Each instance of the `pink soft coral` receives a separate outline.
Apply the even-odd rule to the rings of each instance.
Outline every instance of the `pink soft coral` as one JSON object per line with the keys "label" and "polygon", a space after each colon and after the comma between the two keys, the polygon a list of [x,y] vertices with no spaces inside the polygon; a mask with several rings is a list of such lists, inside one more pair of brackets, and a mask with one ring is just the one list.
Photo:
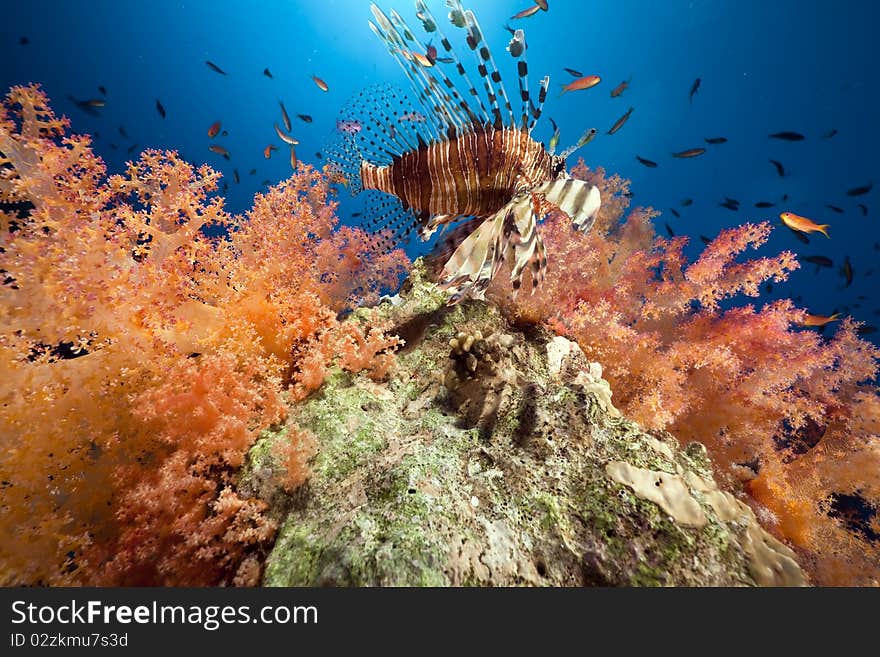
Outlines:
{"label": "pink soft coral", "polygon": [[[0,268],[7,282],[0,287],[0,477],[5,501],[0,510],[0,582],[7,583],[199,584],[255,581],[260,551],[275,531],[259,500],[241,500],[235,488],[235,473],[259,433],[284,418],[289,383],[294,396],[304,396],[320,385],[331,362],[384,375],[396,340],[377,326],[367,330],[337,321],[337,312],[394,284],[408,262],[402,252],[379,253],[370,246],[375,240],[358,229],[338,229],[328,183],[320,173],[303,166],[290,179],[258,196],[246,217],[230,216],[213,192],[220,176],[207,166],[193,167],[171,152],[146,151],[124,174],[107,177],[103,162],[92,153],[88,138],[67,134],[67,120],[55,118],[42,91],[35,86],[14,88],[0,108],[0,202],[28,209],[25,218],[0,210]],[[302,483],[313,440],[292,430],[287,485]],[[229,238],[209,240],[202,229],[221,225]],[[80,355],[59,359],[59,346]]]}

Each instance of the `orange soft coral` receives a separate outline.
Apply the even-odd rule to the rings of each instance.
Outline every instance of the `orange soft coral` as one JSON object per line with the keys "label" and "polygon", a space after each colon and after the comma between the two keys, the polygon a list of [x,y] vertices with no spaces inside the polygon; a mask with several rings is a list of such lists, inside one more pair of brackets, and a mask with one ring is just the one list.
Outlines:
{"label": "orange soft coral", "polygon": [[[259,502],[238,497],[234,474],[259,432],[283,418],[289,382],[299,397],[318,387],[328,366],[335,361],[351,369],[385,372],[395,341],[378,327],[364,331],[337,321],[337,312],[394,285],[408,262],[400,250],[387,255],[373,250],[371,237],[356,229],[338,229],[327,180],[308,166],[256,199],[247,217],[229,216],[221,198],[211,197],[220,176],[207,166],[193,167],[171,152],[147,151],[121,175],[107,177],[104,165],[91,151],[88,138],[67,134],[67,120],[55,118],[41,89],[33,86],[14,88],[0,108],[0,222],[0,266],[6,282],[0,287],[0,479],[4,490],[0,516],[0,582],[7,584],[70,583],[198,584],[254,581],[259,572],[259,553],[274,531]],[[304,439],[288,456],[289,486],[303,481],[312,443]],[[209,240],[203,228],[221,225],[228,238]]]}
{"label": "orange soft coral", "polygon": [[818,583],[880,583],[880,544],[856,537],[828,514],[829,500],[836,494],[855,494],[880,509],[880,406],[874,384],[880,351],[857,336],[857,324],[843,320],[835,336],[827,341],[813,331],[798,330],[805,313],[787,301],[776,301],[757,309],[750,305],[721,310],[720,302],[740,294],[757,298],[763,281],[782,281],[798,264],[793,253],[739,261],[742,252],[763,245],[771,231],[769,224],[748,224],[724,231],[708,244],[696,262],[688,263],[682,251],[686,238],[665,239],[654,236],[651,209],[635,209],[624,219],[627,185],[618,178],[590,171],[580,164],[572,174],[600,186],[604,205],[593,231],[583,236],[559,216],[550,217],[541,230],[550,259],[545,283],[531,297],[526,289],[515,300],[501,284],[493,283],[488,294],[519,321],[544,322],[576,340],[588,356],[600,362],[614,392],[616,406],[648,427],[669,430],[682,440],[706,443],[732,490],[744,490],[739,480],[750,480],[746,487],[758,511],[779,534],[800,548]]}

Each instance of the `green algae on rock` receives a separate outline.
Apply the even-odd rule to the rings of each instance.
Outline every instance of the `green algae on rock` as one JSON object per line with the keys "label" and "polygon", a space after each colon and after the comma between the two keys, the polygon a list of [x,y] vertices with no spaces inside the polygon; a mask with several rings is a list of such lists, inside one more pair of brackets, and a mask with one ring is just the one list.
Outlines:
{"label": "green algae on rock", "polygon": [[[319,392],[291,409],[289,421],[315,434],[319,444],[310,481],[292,496],[271,495],[262,481],[260,494],[283,508],[277,541],[266,563],[264,583],[271,586],[652,585],[801,585],[805,581],[792,552],[761,529],[749,507],[716,487],[704,449],[693,443],[682,451],[671,434],[646,431],[619,415],[598,364],[588,362],[575,344],[537,328],[511,326],[491,304],[469,300],[449,309],[418,266],[399,299],[371,310],[392,320],[406,343],[399,353],[397,369],[384,384],[360,375],[334,374]],[[282,434],[270,434],[254,449],[265,456],[266,444]],[[365,321],[370,312],[356,312],[350,321]]]}

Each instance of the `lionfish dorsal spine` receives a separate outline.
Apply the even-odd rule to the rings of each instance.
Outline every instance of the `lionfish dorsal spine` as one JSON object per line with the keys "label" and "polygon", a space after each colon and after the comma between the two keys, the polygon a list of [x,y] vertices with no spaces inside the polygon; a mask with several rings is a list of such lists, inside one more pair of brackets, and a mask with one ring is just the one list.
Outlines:
{"label": "lionfish dorsal spine", "polygon": [[434,17],[423,0],[416,0],[416,10],[430,20],[440,40],[441,45],[446,53],[452,60],[458,74],[467,86],[469,95],[476,103],[477,107],[473,108],[460,96],[453,83],[443,72],[439,71],[445,85],[455,99],[459,102],[459,106],[467,113],[472,122],[476,124],[489,122],[489,115],[475,87],[458,57],[450,42],[441,29],[439,24]]}
{"label": "lionfish dorsal spine", "polygon": [[491,109],[493,118],[492,123],[496,129],[502,129],[504,123],[498,101],[499,96],[504,102],[510,118],[509,124],[514,125],[513,113],[502,80],[490,51],[484,40],[478,21],[471,10],[464,10],[459,0],[447,0],[447,4],[456,14],[464,17],[464,28],[467,32],[466,42],[475,57],[478,72],[482,78]]}
{"label": "lionfish dorsal spine", "polygon": [[421,103],[426,109],[426,120],[431,126],[432,132],[436,134],[441,133],[445,126],[439,122],[443,115],[437,107],[432,105],[428,99],[429,93],[420,79],[416,64],[404,56],[406,48],[404,41],[390,21],[374,3],[370,8],[377,24],[369,22],[369,26],[376,36],[385,44],[393,58],[397,61],[411,85],[415,94]]}
{"label": "lionfish dorsal spine", "polygon": [[549,76],[545,76],[540,82],[538,100],[538,105],[534,109],[532,114],[533,118],[528,129],[529,133],[533,129],[541,115],[548,91],[550,80]]}
{"label": "lionfish dorsal spine", "polygon": [[[414,73],[418,87],[421,91],[419,97],[422,104],[436,112],[444,119],[440,134],[441,138],[449,128],[466,129],[470,122],[470,116],[462,112],[462,107],[450,94],[443,90],[433,73],[434,65],[429,69],[416,62],[413,57],[408,58],[410,70]],[[421,51],[426,48],[415,37],[413,32],[396,10],[391,9],[390,14],[391,23],[397,28],[398,40],[402,43],[411,42]],[[446,88],[454,91],[454,87],[449,83]]]}
{"label": "lionfish dorsal spine", "polygon": [[517,29],[514,34],[508,49],[517,62],[517,66],[518,80],[521,104],[521,116],[520,125],[522,130],[527,130],[529,125],[529,118],[530,95],[528,83],[528,67],[526,53],[527,47],[523,29]]}

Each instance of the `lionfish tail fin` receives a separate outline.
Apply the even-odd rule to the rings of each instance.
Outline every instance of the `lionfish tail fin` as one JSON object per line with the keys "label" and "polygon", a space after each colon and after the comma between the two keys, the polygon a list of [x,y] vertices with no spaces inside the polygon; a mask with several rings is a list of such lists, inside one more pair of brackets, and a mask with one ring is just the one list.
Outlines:
{"label": "lionfish tail fin", "polygon": [[576,229],[582,232],[586,232],[590,230],[594,223],[601,206],[601,196],[598,188],[590,183],[570,178],[561,178],[536,187],[533,192],[544,196],[547,201],[555,206],[570,218]]}

